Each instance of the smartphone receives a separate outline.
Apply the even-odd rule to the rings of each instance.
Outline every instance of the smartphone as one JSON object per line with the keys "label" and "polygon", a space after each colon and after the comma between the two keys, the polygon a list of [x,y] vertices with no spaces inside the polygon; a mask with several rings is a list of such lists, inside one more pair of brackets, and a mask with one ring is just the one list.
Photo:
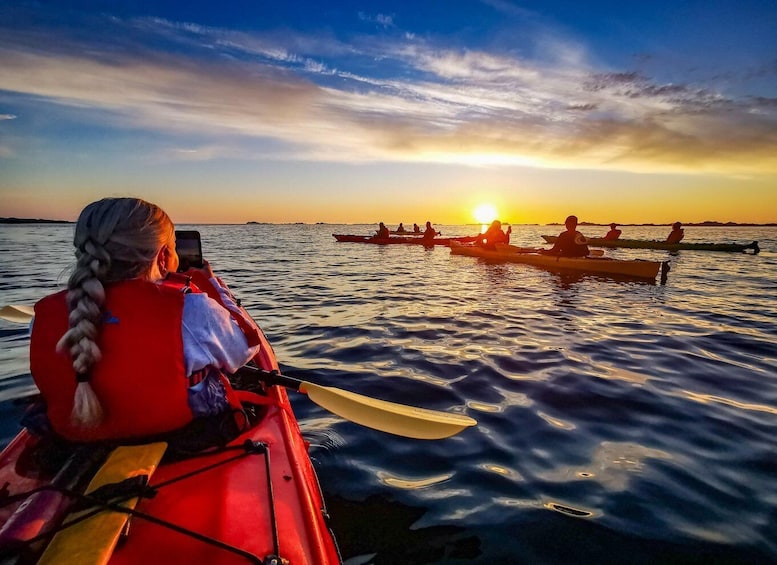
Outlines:
{"label": "smartphone", "polygon": [[195,230],[175,230],[176,244],[176,252],[179,258],[179,265],[178,272],[183,272],[192,267],[200,269],[203,265],[203,260],[200,233]]}

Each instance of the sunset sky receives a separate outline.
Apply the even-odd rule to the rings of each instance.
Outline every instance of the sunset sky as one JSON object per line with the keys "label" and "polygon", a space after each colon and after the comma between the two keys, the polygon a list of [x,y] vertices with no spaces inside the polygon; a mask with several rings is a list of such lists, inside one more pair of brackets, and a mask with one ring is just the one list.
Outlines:
{"label": "sunset sky", "polygon": [[568,0],[262,1],[0,1],[0,216],[75,219],[84,204],[107,195],[134,195],[161,204],[177,223],[310,222],[469,223],[478,204],[491,203],[504,221],[516,223],[560,222],[571,212],[588,222],[777,222],[777,4],[774,0],[613,2]]}

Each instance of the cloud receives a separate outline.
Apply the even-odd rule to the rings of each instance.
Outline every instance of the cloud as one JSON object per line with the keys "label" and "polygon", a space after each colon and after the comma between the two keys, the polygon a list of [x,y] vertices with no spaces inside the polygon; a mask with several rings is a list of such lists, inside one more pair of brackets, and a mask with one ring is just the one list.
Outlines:
{"label": "cloud", "polygon": [[771,97],[767,97],[755,96],[751,98],[754,109],[762,108],[766,110],[770,109],[777,108],[777,98]]}
{"label": "cloud", "polygon": [[721,102],[723,98],[713,93],[705,90],[678,84],[654,84],[649,79],[636,72],[627,72],[623,73],[593,74],[584,86],[585,90],[592,92],[605,92],[615,97],[639,98],[670,101],[679,105],[683,104],[709,106]]}
{"label": "cloud", "polygon": [[374,15],[370,15],[363,12],[358,12],[358,18],[362,21],[370,23],[375,23],[384,28],[388,28],[395,27],[393,15],[378,14]]}
{"label": "cloud", "polygon": [[537,17],[537,13],[515,5],[505,0],[481,0],[482,4],[489,6],[498,12],[510,16],[522,18],[531,17]]}
{"label": "cloud", "polygon": [[[348,44],[327,36],[250,34],[154,19],[114,22],[116,40],[86,44],[75,38],[41,42],[32,34],[8,34],[0,42],[0,89],[71,108],[92,109],[101,121],[108,115],[116,126],[211,138],[194,154],[174,150],[165,154],[169,159],[219,158],[227,147],[243,158],[283,158],[340,161],[410,161],[533,165],[543,167],[754,174],[777,171],[777,105],[775,99],[754,94],[735,98],[707,86],[658,82],[636,71],[600,69],[590,61],[583,46],[545,34],[547,56],[542,62],[508,53],[452,48],[406,36],[394,39],[360,38]],[[283,151],[253,153],[247,140],[269,140]]]}
{"label": "cloud", "polygon": [[581,111],[590,111],[595,110],[599,107],[595,104],[589,104],[571,104],[566,108],[569,110],[576,111],[574,110]]}

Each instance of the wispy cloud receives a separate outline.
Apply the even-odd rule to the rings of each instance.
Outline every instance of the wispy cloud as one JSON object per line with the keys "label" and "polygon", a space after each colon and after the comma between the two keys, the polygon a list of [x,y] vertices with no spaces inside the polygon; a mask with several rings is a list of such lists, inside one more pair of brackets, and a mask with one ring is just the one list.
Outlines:
{"label": "wispy cloud", "polygon": [[536,17],[537,14],[534,12],[519,6],[506,0],[480,0],[483,4],[488,6],[503,14],[515,17]]}
{"label": "wispy cloud", "polygon": [[[777,105],[775,99],[755,94],[737,98],[705,85],[660,83],[635,71],[602,69],[590,62],[584,46],[556,38],[541,62],[499,52],[453,49],[403,35],[394,39],[361,38],[348,45],[332,37],[243,33],[157,19],[112,22],[127,35],[116,41],[86,44],[72,38],[59,43],[6,34],[0,41],[0,89],[45,99],[65,107],[91,108],[112,116],[116,126],[213,137],[214,142],[195,154],[171,150],[168,158],[213,158],[224,155],[218,146],[233,150],[244,138],[267,139],[283,144],[286,158],[343,161],[378,160],[474,163],[533,164],[537,166],[663,171],[713,171],[729,173],[777,172]],[[368,16],[384,26],[393,25],[393,18]],[[251,159],[250,150],[239,154]]]}
{"label": "wispy cloud", "polygon": [[374,23],[384,28],[388,28],[395,27],[393,15],[380,14],[371,15],[364,12],[359,12],[358,16],[360,20],[370,23]]}

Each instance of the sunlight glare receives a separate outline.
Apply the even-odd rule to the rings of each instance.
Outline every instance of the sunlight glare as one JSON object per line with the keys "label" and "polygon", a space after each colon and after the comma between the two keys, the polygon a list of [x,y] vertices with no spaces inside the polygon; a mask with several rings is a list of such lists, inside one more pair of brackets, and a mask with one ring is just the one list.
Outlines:
{"label": "sunlight glare", "polygon": [[498,214],[496,208],[492,205],[487,203],[483,203],[476,207],[473,212],[473,215],[476,221],[481,224],[489,224],[497,218]]}

